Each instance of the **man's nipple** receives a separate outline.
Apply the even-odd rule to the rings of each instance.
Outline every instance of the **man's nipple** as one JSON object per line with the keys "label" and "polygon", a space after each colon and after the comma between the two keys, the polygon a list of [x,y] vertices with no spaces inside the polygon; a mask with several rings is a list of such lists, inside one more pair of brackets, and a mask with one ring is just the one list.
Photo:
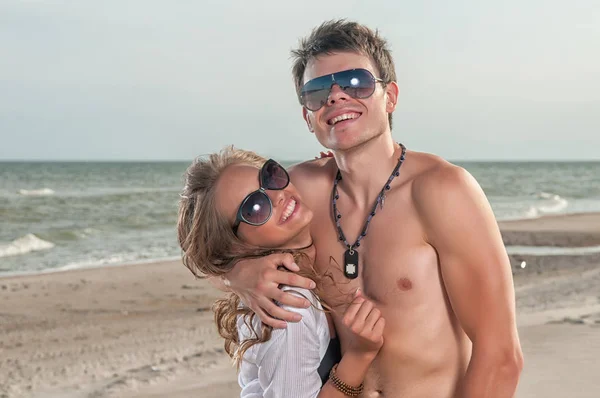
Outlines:
{"label": "man's nipple", "polygon": [[413,286],[412,281],[408,278],[404,277],[397,279],[397,284],[398,288],[402,291],[407,291],[411,290]]}

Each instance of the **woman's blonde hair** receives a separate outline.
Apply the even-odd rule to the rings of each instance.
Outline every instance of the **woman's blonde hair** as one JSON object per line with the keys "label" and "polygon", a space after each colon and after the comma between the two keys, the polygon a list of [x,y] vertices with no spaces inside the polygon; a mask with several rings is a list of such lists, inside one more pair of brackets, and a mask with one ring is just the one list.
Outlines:
{"label": "woman's blonde hair", "polygon": [[[216,200],[216,186],[222,172],[231,165],[240,164],[255,166],[259,170],[267,160],[254,152],[239,149],[229,146],[217,153],[212,154],[205,158],[196,158],[184,174],[184,187],[180,196],[177,229],[179,243],[182,250],[182,262],[197,278],[222,276],[232,269],[239,260],[259,257],[278,252],[290,252],[303,271],[302,274],[315,280],[319,279],[308,256],[301,252],[290,250],[277,250],[253,246],[242,241],[234,234],[230,220],[218,212]],[[271,335],[272,328],[262,323],[260,333],[252,328],[253,321],[256,314],[248,308],[241,306],[239,296],[230,293],[226,298],[217,300],[213,306],[218,332],[225,340],[225,350],[238,366],[246,350],[255,344],[268,341]],[[252,338],[240,341],[237,329],[237,317],[242,315],[253,334]]]}

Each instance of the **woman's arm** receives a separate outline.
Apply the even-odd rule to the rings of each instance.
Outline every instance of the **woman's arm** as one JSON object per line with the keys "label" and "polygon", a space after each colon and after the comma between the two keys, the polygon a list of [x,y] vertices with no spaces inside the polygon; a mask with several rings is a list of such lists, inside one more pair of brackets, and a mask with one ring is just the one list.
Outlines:
{"label": "woman's arm", "polygon": [[[335,371],[335,373],[340,380],[349,385],[354,387],[358,387],[362,384],[368,370],[375,356],[366,356],[362,357],[355,353],[347,352],[342,358]],[[320,398],[344,398],[349,396],[337,389],[331,380],[328,380],[323,387],[317,397]]]}
{"label": "woman's arm", "polygon": [[[335,373],[339,379],[350,386],[357,387],[361,385],[371,364],[383,344],[383,333],[385,326],[385,321],[380,312],[371,301],[366,299],[358,289],[353,300],[344,314],[342,322],[345,327],[352,331],[351,340],[348,344],[348,348],[337,367]],[[330,378],[323,388],[317,398],[329,398],[346,397],[348,396],[337,389]]]}

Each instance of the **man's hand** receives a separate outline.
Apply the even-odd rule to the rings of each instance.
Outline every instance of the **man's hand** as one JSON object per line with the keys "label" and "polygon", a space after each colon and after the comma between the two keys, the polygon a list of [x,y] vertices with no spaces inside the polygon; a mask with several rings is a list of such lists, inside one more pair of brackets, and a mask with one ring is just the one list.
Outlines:
{"label": "man's hand", "polygon": [[301,308],[306,308],[310,306],[310,301],[279,289],[279,285],[286,285],[308,289],[312,289],[316,286],[314,281],[283,270],[277,270],[280,265],[291,271],[299,271],[299,266],[295,264],[291,254],[273,254],[260,258],[243,260],[237,263],[232,270],[225,275],[225,283],[233,293],[239,296],[243,303],[251,309],[258,315],[262,322],[275,328],[283,328],[287,326],[286,322],[297,322],[301,320],[300,314],[287,311],[275,304],[273,300],[285,305]]}
{"label": "man's hand", "polygon": [[329,157],[333,157],[334,156],[332,152],[330,151],[325,152],[321,151],[320,154],[320,156],[314,158],[316,159]]}

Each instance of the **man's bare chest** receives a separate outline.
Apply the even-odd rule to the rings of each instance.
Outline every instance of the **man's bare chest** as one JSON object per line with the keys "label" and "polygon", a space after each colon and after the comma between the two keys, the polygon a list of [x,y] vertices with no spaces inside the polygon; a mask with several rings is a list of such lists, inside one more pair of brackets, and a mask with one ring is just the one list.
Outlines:
{"label": "man's bare chest", "polygon": [[[418,221],[410,216],[397,218],[397,214],[386,215],[382,212],[372,219],[366,235],[362,238],[358,247],[352,247],[356,254],[356,266],[357,277],[353,279],[347,277],[344,272],[346,265],[345,255],[348,248],[342,240],[331,215],[322,214],[311,230],[317,251],[316,268],[323,277],[322,282],[326,299],[335,303],[346,303],[359,286],[367,296],[381,304],[392,304],[409,303],[422,294],[432,280],[439,281],[436,251],[424,241]],[[361,224],[348,218],[346,223],[349,232],[344,231],[348,243],[353,244],[360,233]]]}

